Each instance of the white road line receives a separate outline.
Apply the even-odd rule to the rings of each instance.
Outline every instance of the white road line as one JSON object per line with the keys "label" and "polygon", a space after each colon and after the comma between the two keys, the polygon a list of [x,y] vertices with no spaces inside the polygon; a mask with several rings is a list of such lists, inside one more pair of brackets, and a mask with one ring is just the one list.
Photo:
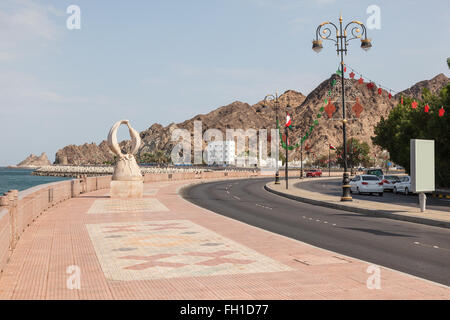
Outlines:
{"label": "white road line", "polygon": [[232,197],[236,199],[238,200],[241,200],[239,197],[235,196]]}

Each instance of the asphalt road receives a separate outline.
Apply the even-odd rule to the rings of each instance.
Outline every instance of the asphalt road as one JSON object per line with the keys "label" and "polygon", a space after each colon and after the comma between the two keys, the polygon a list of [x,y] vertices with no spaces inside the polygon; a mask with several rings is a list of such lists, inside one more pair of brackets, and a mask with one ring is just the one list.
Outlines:
{"label": "asphalt road", "polygon": [[311,205],[280,197],[264,190],[263,186],[271,179],[254,179],[223,181],[195,185],[183,190],[183,197],[197,205],[223,215],[266,230],[286,236],[312,245],[379,265],[397,270],[450,286],[450,229],[422,225],[379,217],[370,216]]}
{"label": "asphalt road", "polygon": [[[367,200],[378,202],[389,203],[419,208],[418,200],[419,202],[418,195],[410,195],[406,196],[403,194],[395,194],[390,191],[385,191],[383,197],[379,197],[375,195],[368,195],[364,194],[360,195],[353,193],[352,197],[356,199]],[[329,195],[341,196],[342,192],[342,178],[338,178],[331,180],[324,180],[318,179],[314,181],[304,182],[295,184],[295,187],[310,191],[316,192]],[[441,199],[428,196],[427,199],[427,208],[430,209],[450,212],[450,199]]]}

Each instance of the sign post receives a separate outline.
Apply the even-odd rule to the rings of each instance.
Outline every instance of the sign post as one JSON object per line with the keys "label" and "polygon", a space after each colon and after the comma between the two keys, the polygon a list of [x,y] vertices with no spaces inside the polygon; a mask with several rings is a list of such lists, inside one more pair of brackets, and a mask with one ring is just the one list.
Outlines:
{"label": "sign post", "polygon": [[426,197],[425,192],[431,192],[435,191],[435,144],[434,140],[427,140],[411,139],[410,141],[411,187],[412,191],[419,194],[419,203],[421,212],[426,211]]}

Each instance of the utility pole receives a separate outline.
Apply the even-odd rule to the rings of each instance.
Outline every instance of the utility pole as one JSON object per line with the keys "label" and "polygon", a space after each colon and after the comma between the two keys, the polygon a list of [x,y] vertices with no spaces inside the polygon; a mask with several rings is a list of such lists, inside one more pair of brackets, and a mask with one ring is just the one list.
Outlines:
{"label": "utility pole", "polygon": [[[343,24],[342,14],[339,19],[339,27],[332,22],[326,21],[319,25],[316,30],[316,40],[313,40],[313,44],[312,49],[318,53],[323,49],[322,40],[326,40],[333,41],[341,61],[340,68],[342,87],[342,113],[343,155],[344,171],[342,183],[342,194],[341,201],[352,201],[352,198],[350,194],[349,175],[347,163],[347,144],[346,125],[348,120],[346,119],[344,73],[345,71],[344,57],[347,53],[347,47],[350,40],[359,39],[361,40],[361,48],[366,51],[372,47],[371,40],[367,38],[367,31],[365,25],[361,22],[354,20],[349,23],[344,27]],[[331,26],[335,29],[336,33],[331,32]],[[336,37],[331,37],[334,33]]]}
{"label": "utility pole", "polygon": [[303,179],[303,142],[301,141],[300,153],[301,165],[300,175],[300,179]]}

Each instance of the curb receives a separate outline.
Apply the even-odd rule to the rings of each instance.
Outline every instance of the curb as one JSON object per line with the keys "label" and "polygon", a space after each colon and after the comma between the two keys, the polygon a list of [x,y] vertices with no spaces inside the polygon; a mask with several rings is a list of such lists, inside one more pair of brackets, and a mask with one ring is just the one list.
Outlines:
{"label": "curb", "polygon": [[280,192],[270,188],[267,184],[263,186],[265,190],[279,196],[287,198],[293,200],[310,204],[325,207],[363,214],[371,216],[383,217],[395,220],[398,220],[427,225],[430,226],[438,227],[450,229],[450,222],[438,220],[429,219],[420,217],[409,216],[397,214],[380,210],[374,210],[349,206],[341,204],[332,203],[324,201],[316,200]]}
{"label": "curb", "polygon": [[432,196],[433,197],[442,199],[442,198],[446,199],[450,199],[450,195],[446,194],[437,193],[433,193]]}

